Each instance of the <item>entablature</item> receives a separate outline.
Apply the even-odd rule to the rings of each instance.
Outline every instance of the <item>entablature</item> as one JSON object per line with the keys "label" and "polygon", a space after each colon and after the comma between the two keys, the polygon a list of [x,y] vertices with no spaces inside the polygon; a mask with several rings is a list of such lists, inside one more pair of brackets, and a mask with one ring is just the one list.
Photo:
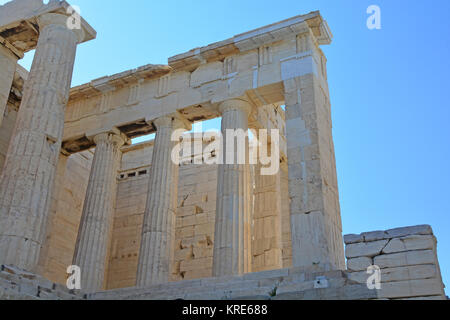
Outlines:
{"label": "entablature", "polygon": [[[284,81],[308,74],[314,74],[321,82],[323,87],[327,89],[325,66],[326,60],[318,45],[331,43],[331,33],[318,12],[308,14],[296,17],[242,34],[230,39],[182,54],[169,59],[169,65],[149,65],[92,81],[72,89],[66,113],[66,120],[63,146],[71,145],[70,152],[76,152],[93,146],[86,143],[86,133],[99,128],[107,130],[117,128],[131,139],[156,132],[153,121],[161,117],[174,115],[189,123],[221,117],[217,105],[229,99],[243,98],[251,103],[255,109],[248,120],[259,128],[257,108],[273,104],[282,104],[284,100]],[[203,53],[202,62],[188,67],[186,61]],[[184,68],[176,64],[185,59]],[[210,58],[214,55],[221,56],[220,59]],[[231,49],[230,45],[236,46],[237,50]]]}

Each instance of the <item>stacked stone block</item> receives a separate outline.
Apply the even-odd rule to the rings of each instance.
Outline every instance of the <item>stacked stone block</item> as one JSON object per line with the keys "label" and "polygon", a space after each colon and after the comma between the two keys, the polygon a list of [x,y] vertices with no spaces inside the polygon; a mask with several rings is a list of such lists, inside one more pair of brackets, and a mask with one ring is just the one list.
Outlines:
{"label": "stacked stone block", "polygon": [[[122,170],[118,175],[118,180],[116,201],[116,205],[107,273],[107,289],[111,289],[127,287],[133,287],[136,283],[136,276],[141,238],[141,233],[146,202],[149,189],[148,189],[151,167],[151,158],[152,144],[144,144],[143,145],[131,147],[139,149],[127,152],[125,147],[124,152],[122,166]],[[146,148],[142,149],[144,145]]]}
{"label": "stacked stone block", "polygon": [[92,160],[92,154],[89,150],[83,153],[72,155],[67,158],[63,155],[60,156],[60,161],[58,164],[56,186],[49,219],[49,225],[44,245],[41,252],[39,266],[40,274],[51,281],[59,283],[65,283],[67,276],[66,272],[68,266],[72,265],[73,256],[75,248],[77,237],[89,176]]}
{"label": "stacked stone block", "polygon": [[217,165],[198,165],[191,163],[185,163],[180,168],[180,173],[178,203],[176,225],[174,261],[171,279],[172,281],[193,279],[210,277],[212,273],[213,252],[216,205],[217,173]]}
{"label": "stacked stone block", "polygon": [[54,283],[44,278],[17,268],[8,266],[0,266],[0,300],[80,300],[84,298],[82,294],[68,289],[62,285]]}
{"label": "stacked stone block", "polygon": [[318,265],[315,269],[295,268],[259,272],[238,276],[227,276],[219,278],[213,278],[190,280],[142,288],[130,288],[98,293],[86,296],[88,300],[108,300],[112,299],[127,300],[172,300],[176,299],[195,300],[228,300],[232,299],[245,300],[325,300],[329,299],[342,300],[355,300],[376,299],[377,295],[375,291],[369,289],[364,285],[359,284],[347,279],[344,271],[319,271],[322,267]]}
{"label": "stacked stone block", "polygon": [[345,235],[347,265],[350,279],[361,284],[365,284],[370,276],[367,272],[368,266],[378,266],[381,270],[381,289],[377,291],[379,299],[445,299],[444,289],[437,257],[437,242],[429,225],[401,228],[384,231],[369,232],[358,235]]}
{"label": "stacked stone block", "polygon": [[252,242],[252,272],[280,269],[282,268],[282,258],[281,203],[281,175],[279,171],[276,175],[268,176],[264,176],[260,174],[260,165],[255,167],[254,178],[254,188],[253,192],[254,196],[253,215]]}
{"label": "stacked stone block", "polygon": [[326,264],[330,263],[337,269],[343,269],[345,264],[342,236],[342,229],[335,161],[332,137],[331,109],[328,97],[328,93],[321,80],[313,74],[308,74],[294,79],[290,79],[284,82],[286,110],[287,149],[288,157],[290,208],[293,260],[293,266],[311,266],[318,263]]}

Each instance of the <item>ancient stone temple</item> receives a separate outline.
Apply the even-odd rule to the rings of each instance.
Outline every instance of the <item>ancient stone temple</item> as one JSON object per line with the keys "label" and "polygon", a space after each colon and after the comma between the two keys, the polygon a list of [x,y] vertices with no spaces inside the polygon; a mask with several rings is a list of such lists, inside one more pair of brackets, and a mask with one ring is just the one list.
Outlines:
{"label": "ancient stone temple", "polygon": [[[166,65],[150,65],[97,79],[77,87],[70,88],[77,46],[96,37],[94,29],[81,17],[79,27],[69,29],[70,7],[65,1],[15,0],[0,7],[0,299],[229,299],[233,298],[272,299],[444,299],[445,295],[437,258],[437,242],[429,225],[365,233],[343,237],[332,131],[330,99],[327,78],[327,60],[320,47],[332,43],[332,31],[318,11],[304,14],[171,57]],[[263,146],[277,148],[275,163],[280,167],[273,175],[262,174],[268,164],[251,163],[252,138],[245,138],[246,155],[242,164],[232,164],[222,161],[229,153],[226,130],[250,130],[257,136],[260,128],[279,132],[279,141],[267,140]],[[222,117],[223,144],[212,147],[215,137],[189,133],[194,123]],[[78,266],[81,273],[81,290],[66,288],[69,266]],[[27,71],[17,63],[29,50],[36,50],[31,70]],[[379,271],[380,288],[371,288],[368,270]],[[132,145],[132,139],[155,133],[154,140]],[[172,156],[179,145],[180,163],[175,163]],[[177,142],[172,137],[179,131],[183,132]]]}

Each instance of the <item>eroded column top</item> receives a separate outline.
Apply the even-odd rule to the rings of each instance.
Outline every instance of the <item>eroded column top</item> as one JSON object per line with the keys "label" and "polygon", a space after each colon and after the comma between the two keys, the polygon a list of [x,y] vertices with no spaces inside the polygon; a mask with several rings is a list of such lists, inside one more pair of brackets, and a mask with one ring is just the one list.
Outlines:
{"label": "eroded column top", "polygon": [[41,31],[42,30],[47,26],[52,25],[58,25],[62,26],[75,33],[78,39],[78,43],[82,43],[85,38],[85,33],[83,29],[84,28],[69,28],[68,26],[68,22],[69,16],[57,13],[47,13],[38,17],[37,20],[38,23]]}
{"label": "eroded column top", "polygon": [[234,110],[238,110],[246,112],[248,116],[251,113],[253,108],[251,104],[247,101],[240,99],[230,99],[220,104],[219,109],[220,113],[224,113],[228,111]]}
{"label": "eroded column top", "polygon": [[[51,0],[48,4],[44,4],[42,0],[13,0],[0,7],[0,43],[2,43],[16,54],[19,58],[23,57],[23,54],[36,48],[39,37],[42,22],[38,21],[47,20],[46,14],[58,14],[66,17],[65,20],[74,13],[74,9],[67,1]],[[96,32],[80,15],[79,18],[80,31],[82,31],[82,38],[79,31],[79,42],[85,42],[96,38]],[[57,22],[54,20],[50,19],[53,23]]]}
{"label": "eroded column top", "polygon": [[111,142],[117,145],[119,148],[123,146],[126,142],[126,137],[125,137],[121,134],[119,134],[111,132],[106,132],[108,133],[101,133],[95,136],[93,139],[96,145],[103,142]]}

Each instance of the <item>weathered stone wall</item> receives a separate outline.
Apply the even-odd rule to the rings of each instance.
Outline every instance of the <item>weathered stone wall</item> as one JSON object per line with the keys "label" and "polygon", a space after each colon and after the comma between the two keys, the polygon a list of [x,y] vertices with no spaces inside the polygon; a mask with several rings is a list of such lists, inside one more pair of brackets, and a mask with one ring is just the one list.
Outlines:
{"label": "weathered stone wall", "polygon": [[109,264],[107,268],[106,286],[108,289],[128,287],[135,285],[142,228],[150,176],[150,168],[152,159],[153,141],[151,142],[129,147],[123,147],[123,151],[121,167],[118,177],[116,204],[109,257]]}
{"label": "weathered stone wall", "polygon": [[[257,300],[389,300],[393,299],[418,300],[442,300],[446,299],[436,255],[436,241],[429,226],[417,226],[415,227],[394,229],[346,236],[348,263],[348,270],[323,271],[323,266],[288,268],[220,278],[208,278],[182,281],[143,288],[127,288],[85,295],[81,292],[69,291],[62,285],[51,282],[42,277],[12,267],[2,266],[0,272],[0,300],[43,300],[47,299],[56,300],[60,299],[69,300],[77,299],[100,300],[107,299],[134,300],[170,300],[175,299],[198,300],[242,299]],[[382,272],[380,290],[369,289],[367,285],[368,276],[365,271],[368,265],[378,264]]]}
{"label": "weathered stone wall", "polygon": [[[22,97],[23,85],[28,73],[24,68],[17,64],[8,64],[8,66],[3,65],[11,61],[3,57],[0,62],[0,70],[3,70],[0,74],[0,91],[7,92],[9,95],[5,101],[0,93],[0,173],[2,171],[12,134],[16,121],[18,111]],[[13,66],[15,67],[15,71],[11,84],[10,79],[9,69]],[[6,88],[9,84],[9,89]]]}
{"label": "weathered stone wall", "polygon": [[93,155],[89,151],[70,156],[63,164],[66,164],[65,168],[58,168],[56,181],[63,181],[59,185],[57,201],[53,204],[55,212],[51,212],[49,219],[49,226],[45,243],[41,255],[40,267],[42,271],[43,276],[52,281],[59,283],[65,283],[67,278],[66,270],[72,263],[85,196]]}
{"label": "weathered stone wall", "polygon": [[2,171],[6,156],[10,139],[13,131],[17,115],[17,109],[14,105],[8,104],[5,109],[4,114],[2,114],[3,118],[3,122],[0,126],[0,173]]}
{"label": "weathered stone wall", "polygon": [[445,299],[444,287],[437,257],[437,242],[429,225],[411,227],[365,233],[358,235],[349,235],[345,236],[347,262],[350,279],[363,284],[368,280],[367,268],[372,265],[377,266],[381,269],[381,290],[378,290],[378,297],[382,299]]}
{"label": "weathered stone wall", "polygon": [[[217,165],[199,165],[189,162],[184,161],[179,170],[178,199],[179,208],[177,212],[175,240],[173,252],[174,256],[172,267],[171,281],[200,278],[211,276],[212,262],[212,246],[214,239],[214,227],[217,169]],[[118,182],[116,206],[107,281],[107,289],[119,288],[130,287],[135,285],[143,219],[148,191],[148,186],[152,156],[153,141],[147,143],[123,148],[122,166],[118,176]]]}
{"label": "weathered stone wall", "polygon": [[14,76],[16,70],[17,62],[18,57],[16,56],[8,49],[2,44],[0,42],[0,71],[1,69],[0,78],[0,126],[2,125],[3,115],[4,114],[9,97]]}
{"label": "weathered stone wall", "polygon": [[173,274],[171,280],[174,281],[211,277],[212,273],[213,253],[214,233],[216,206],[217,172],[217,165],[198,165],[190,163],[183,164],[180,168],[179,175],[178,208],[176,222]]}
{"label": "weathered stone wall", "polygon": [[[170,280],[175,281],[187,280],[211,277],[212,269],[217,183],[217,165],[195,164],[195,160],[198,155],[184,157],[179,170],[178,193],[178,207],[176,220],[175,241],[173,251],[174,255]],[[116,206],[112,236],[106,287],[110,289],[131,287],[135,285],[143,219],[148,191],[148,182],[150,178],[153,145],[153,141],[122,148],[122,160],[121,169],[118,175]],[[287,172],[281,172],[281,188],[284,192],[282,198],[282,259],[284,267],[291,267],[291,251],[289,205],[287,189]],[[263,261],[261,268],[265,266]]]}
{"label": "weathered stone wall", "polygon": [[13,267],[5,266],[0,266],[0,300],[80,300],[84,298],[82,293],[69,290],[63,285],[52,282],[42,277]]}

